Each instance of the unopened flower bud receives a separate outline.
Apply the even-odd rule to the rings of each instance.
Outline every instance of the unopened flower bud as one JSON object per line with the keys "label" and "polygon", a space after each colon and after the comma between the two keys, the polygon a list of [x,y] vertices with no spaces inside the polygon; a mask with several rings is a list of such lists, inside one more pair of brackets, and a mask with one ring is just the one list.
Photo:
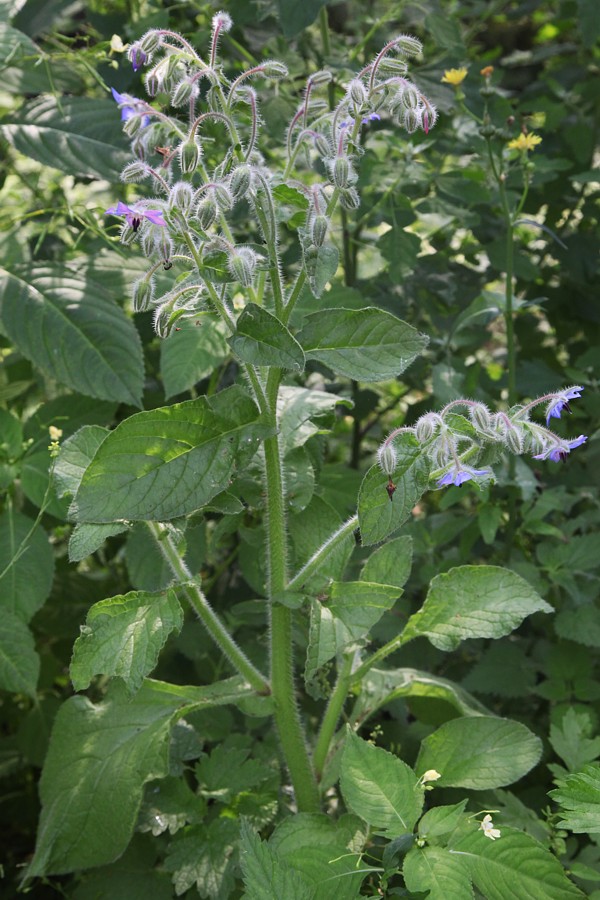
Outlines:
{"label": "unopened flower bud", "polygon": [[361,80],[357,78],[351,81],[348,87],[348,93],[353,104],[358,108],[362,107],[367,102],[367,92]]}
{"label": "unopened flower bud", "polygon": [[196,214],[201,228],[204,231],[208,231],[216,220],[218,213],[217,205],[212,197],[205,197],[198,205]]}
{"label": "unopened flower bud", "polygon": [[194,173],[198,165],[200,157],[200,146],[196,140],[193,138],[187,140],[180,145],[179,150],[179,157],[180,167],[183,174],[190,174]]}
{"label": "unopened flower bud", "polygon": [[315,147],[320,156],[326,157],[330,155],[331,151],[331,147],[329,142],[325,136],[317,132],[314,132],[313,139]]}
{"label": "unopened flower bud", "polygon": [[218,206],[223,211],[229,211],[233,206],[233,196],[231,190],[224,184],[215,184],[213,188],[213,193]]}
{"label": "unopened flower bud", "polygon": [[261,63],[261,69],[264,75],[269,78],[274,79],[284,78],[288,76],[288,69],[282,62],[275,60],[268,60]]}
{"label": "unopened flower bud", "polygon": [[125,183],[142,181],[149,173],[147,164],[140,160],[136,160],[126,165],[121,174],[121,180]]}
{"label": "unopened flower bud", "polygon": [[395,39],[395,44],[396,48],[408,56],[418,56],[422,51],[423,47],[420,41],[414,37],[409,35],[401,35]]}
{"label": "unopened flower bud", "polygon": [[489,431],[492,423],[491,414],[485,404],[478,403],[470,408],[469,413],[473,425],[479,430],[485,432]]}
{"label": "unopened flower bud", "polygon": [[250,187],[252,179],[252,173],[251,168],[247,165],[241,165],[232,171],[230,182],[230,191],[235,201],[242,199],[247,193]]}
{"label": "unopened flower bud", "polygon": [[327,70],[321,70],[314,73],[310,76],[309,80],[312,85],[319,85],[328,84],[332,79],[332,73]]}
{"label": "unopened flower bud", "polygon": [[251,286],[255,270],[258,257],[256,253],[249,247],[235,248],[229,258],[228,263],[230,271],[234,278],[238,281],[245,287]]}
{"label": "unopened flower bud", "polygon": [[421,119],[416,110],[411,109],[407,109],[403,116],[403,123],[404,127],[409,134],[413,134],[419,127],[421,123]]}
{"label": "unopened flower bud", "polygon": [[517,455],[522,454],[524,447],[524,439],[522,431],[520,428],[513,427],[507,429],[506,435],[505,437],[506,443],[511,452]]}
{"label": "unopened flower bud", "polygon": [[336,187],[343,189],[351,186],[357,180],[349,158],[345,156],[339,156],[335,158],[331,167],[331,175],[333,183]]}
{"label": "unopened flower bud", "polygon": [[144,81],[147,94],[151,97],[155,97],[161,89],[161,80],[155,68],[146,74]]}
{"label": "unopened flower bud", "polygon": [[198,85],[186,78],[176,84],[171,94],[171,105],[177,108],[185,105],[193,98],[197,96],[198,92]]}
{"label": "unopened flower bud", "polygon": [[396,450],[393,443],[384,443],[378,448],[377,455],[377,461],[384,474],[391,478],[394,474],[397,464],[398,459]]}
{"label": "unopened flower bud", "polygon": [[123,121],[122,127],[125,134],[132,138],[141,130],[144,124],[144,119],[147,117],[137,114],[133,114]]}
{"label": "unopened flower bud", "polygon": [[316,215],[310,219],[309,227],[310,233],[313,244],[318,247],[322,246],[326,237],[329,225],[329,221],[327,217],[323,215]]}
{"label": "unopened flower bud", "polygon": [[168,203],[171,210],[175,209],[180,211],[185,214],[189,212],[192,206],[194,194],[193,189],[188,182],[179,181],[172,186],[170,191]]}
{"label": "unopened flower bud", "polygon": [[417,441],[421,444],[427,443],[433,436],[437,430],[440,424],[438,418],[435,414],[425,414],[416,422],[415,429],[415,434]]}
{"label": "unopened flower bud", "polygon": [[136,281],[132,287],[132,293],[133,309],[134,313],[139,313],[148,310],[151,306],[154,294],[155,282],[151,275],[149,279],[147,276]]}
{"label": "unopened flower bud", "polygon": [[406,110],[416,110],[419,104],[419,96],[417,91],[412,87],[408,87],[403,91],[402,98],[402,103]]}
{"label": "unopened flower bud", "polygon": [[407,73],[408,67],[406,63],[402,60],[390,57],[386,57],[380,61],[378,69],[379,72],[393,75],[403,75]]}
{"label": "unopened flower bud", "polygon": [[176,322],[182,316],[183,312],[174,310],[174,300],[169,300],[156,308],[153,319],[154,328],[158,337],[163,339],[168,337],[172,330]]}
{"label": "unopened flower bud", "polygon": [[360,205],[360,198],[357,190],[353,187],[340,190],[340,198],[339,196],[340,205],[345,209],[350,211],[358,209]]}
{"label": "unopened flower bud", "polygon": [[161,43],[161,36],[159,32],[155,30],[150,30],[139,40],[139,44],[142,50],[147,54],[151,54],[157,51]]}
{"label": "unopened flower bud", "polygon": [[173,252],[173,242],[166,228],[154,229],[154,249],[164,261],[169,261]]}
{"label": "unopened flower bud", "polygon": [[149,61],[149,54],[142,47],[139,41],[131,45],[128,51],[128,58],[132,64],[134,71],[136,71]]}

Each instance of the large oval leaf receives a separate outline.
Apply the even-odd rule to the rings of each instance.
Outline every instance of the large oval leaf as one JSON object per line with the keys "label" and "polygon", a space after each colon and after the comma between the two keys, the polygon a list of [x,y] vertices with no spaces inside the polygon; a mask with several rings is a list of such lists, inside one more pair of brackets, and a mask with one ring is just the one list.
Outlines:
{"label": "large oval leaf", "polygon": [[140,406],[144,372],[141,344],[136,330],[123,311],[97,283],[88,281],[58,265],[30,270],[21,268],[10,271],[0,268],[0,326],[22,354],[34,363],[43,373],[80,393],[100,399],[120,401]]}

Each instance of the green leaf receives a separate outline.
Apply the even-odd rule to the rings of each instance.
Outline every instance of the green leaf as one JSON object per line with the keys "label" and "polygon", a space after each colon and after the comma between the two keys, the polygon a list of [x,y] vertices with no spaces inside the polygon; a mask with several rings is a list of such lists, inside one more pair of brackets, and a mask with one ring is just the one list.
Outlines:
{"label": "green leaf", "polygon": [[510,570],[495,566],[460,566],[433,578],[423,607],[409,619],[403,633],[403,643],[420,636],[427,636],[434,646],[441,650],[449,651],[455,649],[465,638],[498,638],[508,634],[518,627],[525,617],[539,611],[549,613],[552,609],[524,579]]}
{"label": "green leaf", "polygon": [[572,608],[565,607],[559,611],[554,622],[555,631],[560,637],[591,647],[600,648],[600,617],[597,605],[593,602],[589,602],[583,605]]}
{"label": "green leaf", "polygon": [[170,843],[164,865],[167,871],[173,873],[172,879],[176,895],[180,896],[195,885],[201,897],[216,900],[225,897],[229,897],[235,881],[235,853],[238,842],[238,824],[234,819],[218,818],[208,824],[193,825],[180,832]]}
{"label": "green leaf", "polygon": [[69,271],[61,265],[40,268],[17,268],[12,272],[0,268],[0,326],[22,354],[36,365],[43,373],[80,393],[100,399],[115,400],[140,406],[144,372],[140,340],[132,323],[104,288]]}
{"label": "green leaf", "polygon": [[412,566],[413,541],[411,536],[402,536],[388,542],[371,554],[364,566],[361,573],[361,581],[373,582],[379,584],[394,585],[399,588],[403,587],[410,573]]}
{"label": "green leaf", "polygon": [[461,856],[453,855],[445,848],[434,846],[426,846],[422,848],[413,847],[406,856],[402,870],[406,886],[410,892],[428,891],[427,900],[447,900],[451,898],[466,900],[474,896],[469,868]]}
{"label": "green leaf", "polygon": [[17,693],[23,693],[35,699],[40,666],[40,659],[34,648],[34,638],[26,624],[20,617],[9,611],[3,609],[0,618],[0,689]]}
{"label": "green leaf", "polygon": [[464,812],[467,802],[467,798],[454,805],[435,807],[427,811],[422,817],[419,822],[418,829],[419,836],[426,840],[453,832],[465,819]]}
{"label": "green leaf", "polygon": [[321,604],[317,599],[311,598],[310,603],[310,618],[304,677],[307,691],[315,699],[324,698],[326,695],[321,684],[317,681],[317,674],[322,667],[352,642],[352,638],[348,630],[341,621],[335,618],[329,609]]}
{"label": "green leaf", "polygon": [[96,425],[86,425],[81,428],[73,435],[65,440],[56,459],[53,475],[56,488],[56,493],[59,498],[69,495],[74,496],[78,490],[85,471],[92,460],[99,447],[109,433],[109,429]]}
{"label": "green leaf", "polygon": [[398,461],[394,476],[396,489],[390,500],[387,489],[388,479],[377,465],[372,466],[366,474],[361,486],[358,502],[359,522],[363,546],[381,542],[400,527],[409,517],[412,510],[428,486],[429,464],[415,438],[408,434],[403,434],[395,443],[398,457]]}
{"label": "green leaf", "polygon": [[377,584],[359,581],[360,582],[332,582],[330,589],[330,596],[327,605],[331,613],[343,622],[353,640],[357,640],[365,636],[387,610],[390,610],[403,591],[392,585]]}
{"label": "green leaf", "polygon": [[42,606],[50,593],[54,574],[54,556],[45,531],[32,520],[10,507],[0,516],[0,615],[10,613],[27,623]]}
{"label": "green leaf", "polygon": [[346,805],[378,832],[392,837],[411,832],[422,811],[424,792],[413,770],[394,755],[363,740],[348,729],[342,758],[340,784]]}
{"label": "green leaf", "polygon": [[305,363],[304,353],[301,346],[279,319],[271,313],[254,303],[247,303],[237,322],[236,333],[227,339],[237,357],[248,364],[262,366],[274,366],[297,371],[303,371]]}
{"label": "green leaf", "polygon": [[79,562],[98,550],[108,538],[122,533],[128,530],[128,525],[123,523],[108,523],[104,524],[82,523],[76,525],[69,539],[68,556],[70,562]]}
{"label": "green leaf", "polygon": [[341,403],[351,408],[352,402],[342,397],[322,391],[284,385],[280,388],[277,401],[277,409],[283,452],[285,456],[292,449],[302,446],[313,436],[326,430],[333,421],[333,414],[336,406]]}
{"label": "green leaf", "polygon": [[307,197],[297,189],[286,184],[278,184],[272,191],[274,197],[283,205],[294,206],[301,210],[307,210],[309,205]]}
{"label": "green leaf", "polygon": [[249,454],[255,451],[259,435],[263,437],[267,430],[259,423],[259,414],[253,402],[239,386],[233,386],[210,398],[205,397],[133,415],[120,424],[104,440],[85,473],[73,504],[74,514],[78,522],[108,522],[120,519],[164,521],[182,516],[199,509],[227,487],[234,475],[236,465],[244,466]]}
{"label": "green leaf", "polygon": [[43,96],[30,101],[4,119],[0,130],[12,146],[21,153],[45,165],[79,177],[94,177],[118,183],[122,169],[130,160],[122,133],[119,110],[113,101],[75,97],[61,97],[60,102],[54,96]]}
{"label": "green leaf", "polygon": [[131,837],[141,803],[144,784],[151,779],[168,775],[168,747],[170,727],[184,701],[176,692],[170,693],[152,683],[146,684],[134,698],[130,698],[123,684],[115,682],[111,687],[104,702],[95,706],[83,696],[72,697],[63,705],[56,718],[40,784],[42,809],[35,855],[28,871],[29,878],[47,874],[60,874],[112,862],[123,853]]}
{"label": "green leaf", "polygon": [[23,441],[23,430],[20,421],[7,410],[0,408],[0,459],[11,459],[20,455],[23,449],[22,445]]}
{"label": "green leaf", "polygon": [[312,884],[315,891],[315,898],[322,896],[330,900],[353,900],[360,894],[360,887],[366,873],[364,866],[359,866],[360,854],[365,838],[360,820],[353,816],[345,815],[336,822],[324,814],[301,813],[280,822],[269,840],[269,848],[276,853],[283,864],[300,873],[307,882]]}
{"label": "green leaf", "polygon": [[230,352],[220,322],[213,316],[202,315],[197,324],[191,319],[180,320],[178,331],[173,331],[160,345],[161,354],[160,365],[165,391],[165,395],[167,399],[190,389],[198,382],[207,377],[228,357]]}
{"label": "green leaf", "polygon": [[251,748],[247,746],[229,746],[224,742],[207,755],[200,759],[195,768],[195,774],[201,796],[215,799],[223,803],[228,802],[237,795],[243,792],[248,792],[273,776],[273,767],[258,759],[249,758]]}
{"label": "green leaf", "polygon": [[[502,828],[500,823],[501,837],[494,840],[485,837],[481,830],[477,829],[451,846],[450,852],[457,855],[468,864],[475,886],[487,900],[573,900],[584,896],[576,886],[568,880],[560,863],[552,853],[530,836],[512,829]],[[498,828],[498,821],[493,824]]]}
{"label": "green leaf", "polygon": [[[65,60],[61,60],[54,56],[49,59],[27,35],[3,22],[0,26],[0,58],[3,62],[2,69],[2,91],[18,94],[36,94],[56,92],[74,92],[81,88],[80,77],[73,66]],[[6,14],[3,8],[0,13],[2,20]]]}
{"label": "green leaf", "polygon": [[365,676],[361,683],[360,693],[353,708],[351,724],[362,723],[383,706],[401,697],[416,698],[438,702],[443,701],[462,716],[474,716],[487,715],[488,711],[480,702],[452,681],[416,669],[404,667],[392,670],[371,669]]}
{"label": "green leaf", "polygon": [[[289,528],[295,552],[295,564],[298,569],[307,562],[322,545],[342,524],[342,519],[336,511],[316,494],[304,510],[289,517]],[[340,541],[324,560],[316,573],[305,580],[302,589],[315,593],[327,587],[332,580],[340,580],[343,574],[355,544],[354,537],[349,534],[344,540]]]}
{"label": "green leaf", "polygon": [[299,447],[286,454],[285,462],[286,500],[292,512],[300,512],[305,509],[310,502],[314,494],[315,484],[315,472],[309,455],[304,447]]}
{"label": "green leaf", "polygon": [[520,779],[538,763],[542,752],[542,744],[539,738],[521,723],[492,716],[459,717],[448,721],[422,741],[415,769],[421,775],[429,769],[434,769],[442,775],[435,785],[453,787],[463,787],[478,790],[492,789],[510,784]]}
{"label": "green leaf", "polygon": [[339,253],[336,247],[329,245],[324,245],[317,248],[313,246],[308,249],[304,256],[305,266],[308,277],[309,284],[312,292],[316,298],[320,298],[329,282],[333,279],[337,271],[339,260]]}
{"label": "green leaf", "polygon": [[600,755],[600,737],[589,738],[589,736],[594,726],[587,712],[579,712],[572,708],[568,708],[559,724],[551,724],[549,739],[554,750],[561,758],[570,772],[577,772],[587,763],[594,762]]}
{"label": "green leaf", "polygon": [[411,326],[387,312],[376,308],[366,308],[358,310],[336,308],[322,310],[307,317],[305,326],[297,337],[305,352],[307,359],[315,359],[331,368],[336,373],[361,381],[373,382],[391,379],[402,373],[422,351],[427,343],[427,338]]}
{"label": "green leaf", "polygon": [[315,889],[299,872],[284,863],[266,842],[262,842],[259,837],[252,829],[248,822],[242,820],[241,831],[241,865],[245,888],[244,900],[282,900],[287,897],[291,900],[317,900]]}
{"label": "green leaf", "polygon": [[173,896],[171,880],[168,874],[155,868],[156,858],[156,851],[150,838],[143,835],[135,835],[126,851],[116,863],[86,872],[81,878],[72,893],[72,900],[126,900],[172,900]]}
{"label": "green leaf", "polygon": [[321,8],[327,4],[328,0],[305,0],[301,4],[294,0],[277,0],[278,16],[283,33],[286,38],[292,37],[310,25],[317,17]]}
{"label": "green leaf", "polygon": [[93,605],[89,611],[81,636],[75,642],[70,669],[71,678],[76,691],[85,690],[97,674],[121,677],[131,693],[141,688],[144,679],[156,666],[160,652],[171,632],[180,632],[183,622],[183,613],[174,589],[156,594],[152,594],[135,591],[103,600]]}
{"label": "green leaf", "polygon": [[[184,779],[172,775],[146,785],[144,799],[137,823],[137,830],[141,832],[151,832],[155,837],[168,831],[172,835],[188,824],[200,824],[206,816],[207,810],[206,800],[195,793]],[[171,762],[174,755],[173,747],[178,729],[189,729],[196,740],[200,742],[199,736],[184,719],[174,726],[171,737]]]}
{"label": "green leaf", "polygon": [[596,834],[600,833],[600,765],[590,765],[585,765],[581,772],[568,775],[559,788],[548,793],[560,807],[560,814],[562,818],[556,827],[565,828],[576,833],[585,833]]}

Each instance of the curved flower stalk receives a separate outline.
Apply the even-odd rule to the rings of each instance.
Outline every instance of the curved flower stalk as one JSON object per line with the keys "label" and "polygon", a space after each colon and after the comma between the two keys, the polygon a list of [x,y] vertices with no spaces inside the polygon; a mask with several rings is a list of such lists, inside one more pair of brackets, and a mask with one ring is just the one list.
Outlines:
{"label": "curved flower stalk", "polygon": [[[580,397],[583,386],[577,385],[558,392],[549,393],[525,405],[515,407],[507,413],[501,412],[494,413],[483,403],[466,399],[458,399],[448,404],[438,413],[433,412],[425,414],[411,427],[403,427],[393,430],[378,450],[378,462],[383,472],[392,480],[397,462],[393,441],[400,433],[411,432],[421,445],[422,451],[431,461],[435,470],[433,474],[438,487],[459,486],[470,480],[482,485],[494,480],[494,473],[490,467],[475,469],[468,461],[476,461],[487,447],[495,446],[515,455],[530,453],[534,459],[564,461],[572,450],[582,445],[588,439],[583,435],[571,440],[564,439],[549,429],[530,420],[530,414],[536,408],[545,404],[547,425],[552,417],[559,418],[563,410],[570,412],[569,401]],[[454,410],[461,407],[467,409],[468,418],[456,414]]]}

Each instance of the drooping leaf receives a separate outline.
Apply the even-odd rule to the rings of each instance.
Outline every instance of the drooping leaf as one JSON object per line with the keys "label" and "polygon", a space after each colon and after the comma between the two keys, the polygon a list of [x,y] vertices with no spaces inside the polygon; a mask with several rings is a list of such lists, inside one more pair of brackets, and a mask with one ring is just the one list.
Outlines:
{"label": "drooping leaf", "polygon": [[345,802],[352,811],[363,819],[377,832],[392,837],[411,832],[422,811],[424,791],[412,769],[394,755],[363,740],[349,730],[346,737],[342,759],[340,785]]}
{"label": "drooping leaf", "polygon": [[118,522],[101,524],[91,523],[81,523],[76,525],[69,540],[68,552],[69,562],[79,562],[99,549],[109,537],[118,535],[128,530],[128,524]]}
{"label": "drooping leaf", "polygon": [[140,405],[144,372],[140,340],[132,323],[106,290],[57,264],[34,269],[16,268],[12,271],[0,268],[0,327],[24,356],[33,362],[44,374],[77,391],[92,397]]}
{"label": "drooping leaf", "polygon": [[119,110],[114,101],[75,97],[60,97],[60,104],[55,97],[47,95],[32,100],[5,118],[0,129],[7,140],[21,153],[47,166],[81,177],[94,177],[118,183],[121,171],[130,160],[122,133]]}
{"label": "drooping leaf", "polygon": [[236,332],[227,340],[233,350],[241,360],[252,365],[265,366],[275,366],[296,371],[302,371],[305,363],[304,354],[301,346],[279,319],[271,313],[254,303],[247,303],[237,322]]}
{"label": "drooping leaf", "polygon": [[336,247],[332,245],[326,244],[317,248],[313,246],[308,248],[304,257],[306,270],[310,287],[312,292],[317,299],[321,297],[327,285],[335,277],[339,262],[339,253]]}
{"label": "drooping leaf", "polygon": [[183,613],[174,589],[154,594],[135,591],[103,600],[93,605],[87,615],[86,624],[74,645],[70,673],[75,690],[86,690],[94,676],[99,674],[121,677],[132,694],[141,687],[143,680],[155,667],[161,650],[170,634],[181,630],[183,623]]}
{"label": "drooping leaf", "polygon": [[390,501],[387,489],[388,479],[377,465],[372,466],[366,474],[359,493],[358,510],[362,541],[364,545],[379,543],[399,528],[408,518],[412,510],[426,489],[429,475],[429,463],[422,453],[416,440],[412,435],[404,434],[395,443],[398,456],[398,462],[393,478],[396,487]]}
{"label": "drooping leaf", "polygon": [[40,660],[35,648],[33,636],[26,623],[19,617],[7,609],[3,609],[0,616],[0,689],[16,693],[23,693],[30,697],[35,698],[40,666]]}
{"label": "drooping leaf", "polygon": [[568,775],[559,788],[549,792],[550,796],[558,803],[562,817],[557,827],[566,828],[575,833],[585,833],[596,834],[600,833],[600,765],[596,764],[584,766],[583,771]]}
{"label": "drooping leaf", "polygon": [[190,389],[198,382],[207,377],[229,356],[230,352],[222,329],[215,317],[203,315],[196,324],[192,318],[182,320],[178,331],[172,332],[170,336],[161,342],[161,370],[167,399]]}
{"label": "drooping leaf", "polygon": [[541,756],[542,746],[540,739],[521,723],[492,716],[459,717],[446,722],[422,741],[415,769],[421,774],[430,769],[434,769],[442,775],[436,783],[441,786],[462,787],[478,790],[492,789],[510,784],[520,779],[538,763]]}
{"label": "drooping leaf", "polygon": [[558,859],[545,847],[527,834],[503,827],[500,821],[495,819],[493,824],[501,830],[501,836],[495,840],[487,839],[481,830],[474,827],[471,833],[451,845],[450,849],[452,854],[460,855],[468,866],[475,886],[487,900],[575,900],[585,895],[568,879]]}
{"label": "drooping leaf", "polygon": [[426,846],[422,847],[414,847],[407,853],[402,869],[406,887],[412,892],[428,892],[428,900],[447,900],[451,897],[466,900],[474,896],[469,868],[465,861],[459,855],[454,855],[445,848],[436,846]]}
{"label": "drooping leaf", "polygon": [[402,373],[427,345],[427,338],[411,326],[386,311],[375,308],[365,308],[360,310],[344,309],[326,309],[308,316],[304,327],[297,337],[307,357],[322,362],[338,374],[361,381],[379,381],[391,379]]}
{"label": "drooping leaf", "polygon": [[536,612],[551,612],[552,609],[524,579],[512,571],[498,566],[460,566],[433,578],[425,602],[421,609],[410,618],[403,632],[403,642],[425,635],[436,648],[447,651],[454,649],[466,638],[498,638],[510,633],[528,616]]}
{"label": "drooping leaf", "polygon": [[240,387],[234,386],[210,398],[204,397],[171,406],[135,414],[123,422],[105,438],[84,475],[73,504],[73,511],[78,522],[108,522],[120,519],[164,521],[185,515],[200,508],[228,486],[237,465],[241,465],[257,447],[258,438],[266,433],[254,403]]}
{"label": "drooping leaf", "polygon": [[44,603],[50,593],[54,572],[54,556],[46,534],[43,528],[27,517],[10,507],[0,515],[0,616],[6,613],[11,613],[27,624]]}
{"label": "drooping leaf", "polygon": [[333,412],[339,403],[351,407],[351,402],[334,394],[298,387],[284,385],[280,389],[277,402],[278,419],[280,428],[282,446],[284,454],[295,448],[302,446],[314,435],[327,428],[333,421]]}

